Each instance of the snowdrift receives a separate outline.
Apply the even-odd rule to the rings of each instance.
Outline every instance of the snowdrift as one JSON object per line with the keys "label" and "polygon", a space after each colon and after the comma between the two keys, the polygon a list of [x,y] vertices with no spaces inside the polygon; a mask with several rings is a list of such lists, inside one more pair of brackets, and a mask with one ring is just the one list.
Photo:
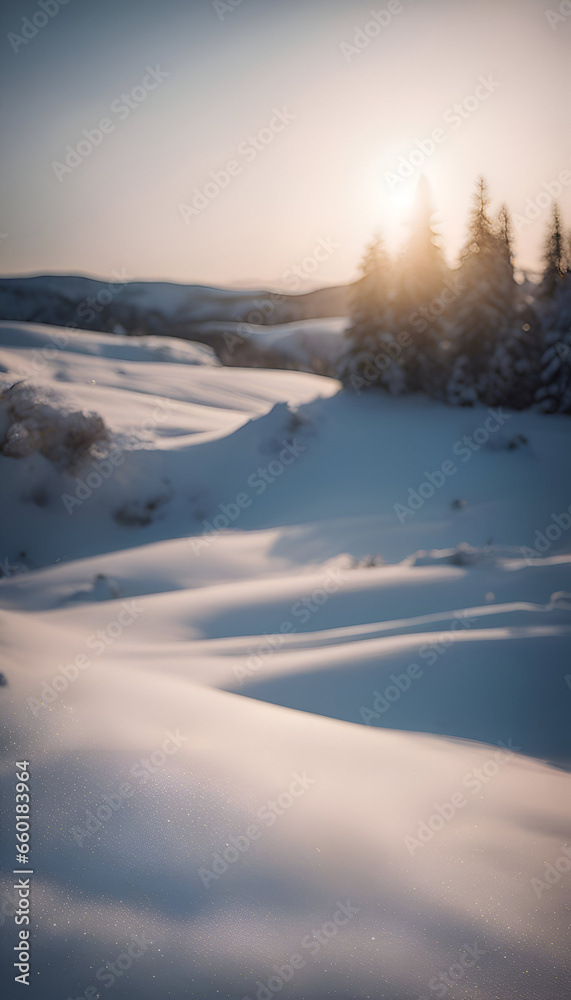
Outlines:
{"label": "snowdrift", "polygon": [[[37,447],[18,456],[0,453],[2,669],[8,682],[0,692],[13,747],[2,763],[2,791],[10,799],[17,755],[32,761],[34,969],[45,997],[85,996],[113,985],[123,997],[248,997],[416,999],[420,996],[566,998],[570,790],[571,477],[564,463],[569,423],[562,417],[499,411],[485,442],[486,409],[453,410],[425,400],[346,395],[335,380],[298,372],[221,368],[209,353],[184,343],[158,358],[153,344],[87,332],[54,347],[56,329],[19,323],[0,327],[3,384],[32,384],[61,413],[97,413],[108,437],[69,469]],[[12,946],[13,881],[2,882],[6,954]]]}

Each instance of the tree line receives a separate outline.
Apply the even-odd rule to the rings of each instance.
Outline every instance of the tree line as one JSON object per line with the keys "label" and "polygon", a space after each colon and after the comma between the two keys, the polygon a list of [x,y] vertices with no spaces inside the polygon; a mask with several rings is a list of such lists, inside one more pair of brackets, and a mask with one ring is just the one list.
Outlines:
{"label": "tree line", "polygon": [[419,181],[416,209],[408,243],[397,259],[391,259],[380,236],[376,236],[366,249],[352,300],[350,325],[345,334],[347,342],[338,373],[344,384],[358,392],[373,386],[395,394],[422,392],[456,406],[481,404],[522,409],[533,406],[545,412],[571,413],[571,234],[565,236],[559,206],[554,203],[545,235],[542,278],[534,283],[525,276],[516,281],[511,216],[505,204],[492,216],[486,180],[478,178],[469,219],[467,235],[456,269],[447,267],[441,242],[431,224],[433,213],[428,185],[424,177]]}

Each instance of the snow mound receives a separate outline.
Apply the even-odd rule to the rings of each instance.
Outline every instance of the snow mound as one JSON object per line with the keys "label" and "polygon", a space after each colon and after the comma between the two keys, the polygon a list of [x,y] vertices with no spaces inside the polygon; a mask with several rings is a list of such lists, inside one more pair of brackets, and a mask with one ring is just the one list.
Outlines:
{"label": "snow mound", "polygon": [[[312,949],[283,990],[284,1000],[364,997],[409,1000],[428,995],[439,970],[455,970],[466,946],[483,954],[449,996],[567,998],[568,915],[565,911],[571,770],[569,714],[571,474],[562,457],[568,452],[568,418],[529,412],[507,415],[511,436],[522,435],[534,446],[466,451],[463,439],[483,425],[485,410],[454,410],[428,400],[342,393],[336,380],[297,372],[156,362],[136,337],[111,344],[90,333],[49,354],[36,351],[41,329],[11,329],[0,354],[7,389],[38,365],[14,397],[34,386],[54,421],[81,408],[100,414],[116,448],[117,467],[99,459],[70,475],[38,453],[18,462],[0,453],[0,608],[5,684],[0,691],[10,730],[0,775],[0,794],[14,795],[14,760],[32,760],[34,842],[34,969],[46,997],[91,995],[98,971],[127,948],[130,933],[145,934],[153,944],[118,984],[123,999],[266,997],[295,952]],[[1,910],[12,918],[13,875],[0,882]],[[447,460],[455,469],[427,500],[425,487]],[[340,904],[358,911],[346,927],[331,922]],[[398,516],[412,493],[424,500]],[[5,936],[8,963],[15,939]]]}
{"label": "snow mound", "polygon": [[31,361],[44,370],[59,352],[89,355],[112,360],[162,362],[190,365],[206,365],[219,367],[220,363],[212,348],[204,344],[165,336],[134,336],[86,331],[69,328],[63,329],[53,326],[36,323],[10,322],[2,321],[0,325],[0,346],[23,349],[30,352]]}
{"label": "snow mound", "polygon": [[521,551],[503,546],[495,546],[477,547],[463,542],[453,547],[443,549],[419,550],[403,561],[404,565],[417,566],[431,566],[445,564],[456,566],[466,566],[481,565],[492,566],[497,565],[501,559],[521,555]]}
{"label": "snow mound", "polygon": [[257,346],[271,350],[282,355],[291,361],[299,363],[303,368],[318,372],[327,370],[334,371],[345,345],[344,334],[348,322],[346,317],[333,317],[324,319],[293,322],[266,327],[257,327],[252,339]]}

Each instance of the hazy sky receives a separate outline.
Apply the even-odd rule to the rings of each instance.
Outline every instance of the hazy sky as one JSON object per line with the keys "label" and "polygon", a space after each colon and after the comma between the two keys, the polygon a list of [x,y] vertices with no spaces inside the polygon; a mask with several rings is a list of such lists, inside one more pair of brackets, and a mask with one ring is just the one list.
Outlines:
{"label": "hazy sky", "polygon": [[[474,179],[480,171],[488,178],[495,208],[504,199],[520,217],[516,246],[519,264],[536,268],[551,197],[545,190],[565,169],[570,171],[560,199],[567,225],[571,226],[571,16],[546,17],[550,0],[385,0],[378,3],[341,0],[69,0],[58,8],[57,0],[5,0],[1,16],[3,47],[1,273],[74,272],[109,277],[115,270],[135,278],[207,283],[277,285],[322,242],[317,258],[302,271],[300,290],[353,278],[364,244],[378,226],[394,249],[407,231],[402,227],[418,176],[423,170],[431,182],[441,230],[451,260],[462,242]],[[399,165],[412,176],[403,181],[396,173]],[[205,199],[192,201],[209,184]],[[212,173],[225,185],[218,192]]]}

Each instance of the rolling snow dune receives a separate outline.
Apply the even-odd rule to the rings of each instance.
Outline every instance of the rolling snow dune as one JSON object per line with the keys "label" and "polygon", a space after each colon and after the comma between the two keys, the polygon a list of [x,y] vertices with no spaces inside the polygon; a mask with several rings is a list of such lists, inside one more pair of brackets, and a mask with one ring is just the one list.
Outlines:
{"label": "rolling snow dune", "polygon": [[[112,336],[92,332],[88,334],[75,329],[61,329],[40,324],[0,322],[0,346],[6,345],[13,350],[16,346],[27,352],[36,351],[30,358],[31,370],[42,369],[46,360],[53,357],[53,351],[84,355],[124,361],[170,361],[178,363],[217,365],[213,351],[204,345],[167,337],[139,336],[134,338],[117,334]],[[65,358],[65,354],[56,355]]]}
{"label": "rolling snow dune", "polygon": [[[346,345],[343,335],[348,323],[347,317],[342,316],[325,319],[311,319],[275,325],[268,327],[260,326],[253,329],[251,340],[259,349],[275,352],[311,371],[316,371],[327,367],[334,370]],[[240,336],[240,330],[236,329],[236,335]]]}
{"label": "rolling snow dune", "polygon": [[[65,438],[65,467],[34,450],[18,458],[1,453],[0,647],[7,684],[0,691],[13,747],[2,763],[1,782],[7,802],[13,793],[14,759],[30,759],[33,802],[33,968],[48,1000],[112,986],[121,997],[251,998],[413,1000],[434,995],[487,1000],[563,1000],[569,993],[567,930],[570,871],[571,674],[571,531],[564,526],[571,501],[567,418],[518,413],[489,412],[446,408],[426,400],[347,395],[334,380],[297,372],[223,368],[200,346],[140,341],[97,334],[73,335],[50,355],[56,329],[20,324],[0,324],[0,434],[14,426],[17,382],[72,412],[97,413],[108,438],[77,454],[73,433]],[[104,969],[128,948],[134,934],[147,944],[119,978]],[[12,879],[3,880],[3,947],[12,955]],[[447,461],[456,471],[437,475]]]}

